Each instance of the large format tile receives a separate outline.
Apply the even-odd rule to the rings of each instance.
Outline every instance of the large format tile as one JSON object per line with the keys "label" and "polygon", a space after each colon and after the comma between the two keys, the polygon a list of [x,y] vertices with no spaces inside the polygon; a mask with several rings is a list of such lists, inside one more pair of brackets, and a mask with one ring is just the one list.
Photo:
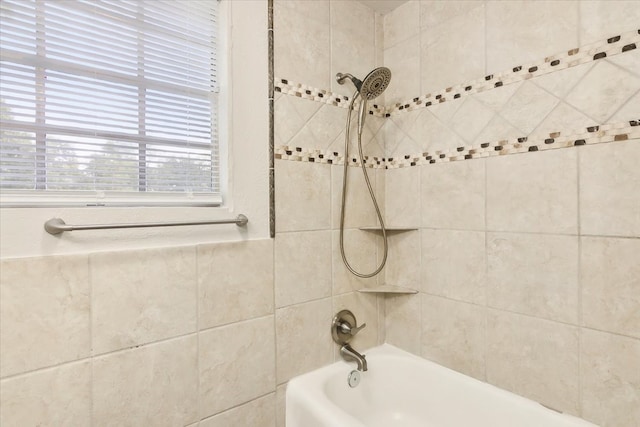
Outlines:
{"label": "large format tile", "polygon": [[332,362],[332,352],[334,344],[331,337],[330,330],[331,320],[333,316],[331,298],[295,305],[276,310],[277,369],[277,383],[281,384],[296,376],[323,366]]}
{"label": "large format tile", "polygon": [[487,323],[487,342],[486,365],[487,382],[565,412],[577,414],[579,406],[579,361],[578,328],[559,323],[489,309]]}
{"label": "large format tile", "polygon": [[578,324],[578,236],[568,236],[504,233],[488,233],[487,239],[488,261],[487,300],[489,306],[506,310],[574,324]]}
{"label": "large format tile", "polygon": [[88,264],[87,257],[81,255],[15,259],[3,260],[0,264],[0,348],[0,369],[3,377],[85,357],[90,354],[90,302]]}
{"label": "large format tile", "polygon": [[201,421],[199,427],[276,427],[276,402],[275,393],[272,393],[257,399]]}
{"label": "large format tile", "polygon": [[275,241],[275,293],[276,307],[280,307],[320,298],[330,296],[332,287],[332,273],[331,269],[332,257],[332,231],[322,231],[283,233],[277,233]]}
{"label": "large format tile", "polygon": [[[381,238],[376,236],[377,233],[358,230],[348,229],[344,231],[344,247],[345,255],[350,266],[358,272],[362,274],[370,274],[378,267],[377,256],[378,244]],[[332,238],[332,248],[331,252],[332,258],[332,293],[336,295],[353,291],[363,288],[377,285],[377,277],[367,278],[361,278],[351,273],[344,264],[340,251],[340,234],[339,230],[334,230]]]}
{"label": "large format tile", "polygon": [[423,27],[421,37],[421,73],[419,77],[421,81],[421,94],[437,91],[483,77],[485,73],[485,15],[484,4],[475,7],[471,7],[441,25]]}
{"label": "large format tile", "polygon": [[487,24],[486,40],[487,44],[487,73],[493,73],[508,70],[513,67],[535,61],[541,60],[547,56],[565,51],[578,46],[578,34],[576,30],[578,22],[578,2],[570,1],[521,1],[488,1],[486,14]]}
{"label": "large format tile", "polygon": [[420,75],[420,36],[416,35],[412,37],[384,50],[384,65],[390,69],[393,77],[385,93],[385,101],[386,105],[404,101],[420,95],[420,80],[415,77]]}
{"label": "large format tile", "polygon": [[589,330],[583,328],[581,346],[582,416],[587,419],[603,427],[635,427],[640,426],[640,340]]}
{"label": "large format tile", "polygon": [[274,252],[272,240],[254,240],[248,241],[197,246],[198,264],[198,309],[200,330],[228,323],[273,314],[274,310]]}
{"label": "large format tile", "polygon": [[423,203],[422,208],[422,227],[481,230],[485,228],[485,160],[469,160],[450,163],[433,164],[421,168],[421,191]]}
{"label": "large format tile", "polygon": [[[376,66],[376,46],[373,42],[375,35],[375,12],[365,5],[358,2],[334,1],[330,2],[331,28],[331,77],[339,72],[352,74],[362,79]],[[340,85],[332,77],[331,82],[331,90],[336,93],[350,96],[354,89],[350,84]],[[352,25],[355,21],[358,25]]]}
{"label": "large format tile", "polygon": [[[418,289],[420,282],[420,244],[421,246],[420,233],[416,230],[394,233],[388,233],[388,254],[387,261],[384,268],[384,281],[386,284],[395,285]],[[381,247],[378,256],[378,262],[382,262],[383,251]]]}
{"label": "large format tile", "polygon": [[[363,174],[361,168],[349,167],[347,173],[347,190],[345,204],[345,213],[344,220],[345,228],[353,228],[377,225],[378,221],[377,215]],[[337,229],[340,225],[340,218],[343,187],[344,167],[340,165],[331,168],[331,194],[332,216],[332,228]],[[379,193],[377,186],[376,173],[372,168],[367,170],[370,183],[375,194]],[[384,212],[384,207],[380,199],[376,196],[379,208]]]}
{"label": "large format tile", "polygon": [[412,0],[400,5],[390,12],[383,15],[384,23],[384,49],[389,48],[417,34],[419,30],[420,22],[420,15],[419,11],[420,5],[418,0]]}
{"label": "large format tile", "polygon": [[421,296],[418,294],[408,294],[410,295],[384,296],[384,302],[385,342],[417,355],[421,355]]}
{"label": "large format tile", "polygon": [[421,355],[426,358],[442,365],[479,379],[484,380],[485,376],[485,353],[486,313],[485,307],[422,294],[422,318]]}
{"label": "large format tile", "polygon": [[311,2],[297,2],[285,0],[277,0],[274,5],[274,58],[275,72],[276,76],[307,84],[313,87],[330,89],[331,53],[329,0],[318,0]]}
{"label": "large format tile", "polygon": [[542,232],[564,234],[577,234],[577,154],[575,149],[563,149],[543,152],[512,155],[489,159],[487,163],[487,229],[495,231],[509,231]]}
{"label": "large format tile", "polygon": [[200,333],[199,342],[200,398],[200,418],[210,416],[275,390],[275,344],[273,316],[261,318],[213,329]]}
{"label": "large format tile", "polygon": [[629,141],[583,147],[579,155],[580,187],[580,225],[582,234],[629,236],[640,237],[640,169],[640,140]]}
{"label": "large format tile", "polygon": [[583,113],[600,123],[606,123],[619,108],[630,99],[633,94],[640,89],[640,79],[628,71],[605,61],[600,61],[594,66],[566,97],[565,101]]}
{"label": "large format tile", "polygon": [[385,177],[386,207],[385,224],[389,226],[397,226],[414,227],[419,225],[420,221],[420,210],[421,206],[420,195],[420,168],[414,167],[387,170]]}
{"label": "large format tile", "polygon": [[422,270],[421,287],[423,292],[462,301],[482,304],[486,303],[486,271],[485,232],[423,229],[421,232],[422,240],[421,250],[422,254]]}
{"label": "large format tile", "polygon": [[579,1],[580,23],[580,44],[582,45],[601,41],[628,31],[633,31],[638,29],[638,17],[634,10],[638,7],[636,0],[621,1],[617,0],[589,0],[589,1]]}
{"label": "large format tile", "polygon": [[640,265],[638,261],[640,252],[640,239],[631,239],[581,237],[581,263],[582,319],[583,325],[599,329],[640,338]]}
{"label": "large format tile", "polygon": [[526,136],[532,133],[554,108],[558,105],[559,101],[557,98],[530,82],[525,82],[518,90],[504,105],[500,111],[501,116],[518,129]]}
{"label": "large format tile", "polygon": [[0,426],[73,426],[90,425],[91,413],[91,362],[84,361],[60,366],[4,380],[0,384],[0,402],[2,409],[0,413]]}
{"label": "large format tile", "polygon": [[103,426],[134,427],[143,425],[155,427],[185,425],[198,420],[197,408],[198,372],[197,349],[197,339],[195,335],[98,357],[93,360],[93,426]]}
{"label": "large format tile", "polygon": [[92,316],[93,352],[97,354],[134,346],[196,331],[196,247],[178,247],[147,250],[97,253],[90,255],[90,266],[92,286]]}
{"label": "large format tile", "polygon": [[276,228],[277,232],[308,230],[327,229],[331,228],[331,166],[318,164],[284,160],[277,160],[275,166],[275,186]]}

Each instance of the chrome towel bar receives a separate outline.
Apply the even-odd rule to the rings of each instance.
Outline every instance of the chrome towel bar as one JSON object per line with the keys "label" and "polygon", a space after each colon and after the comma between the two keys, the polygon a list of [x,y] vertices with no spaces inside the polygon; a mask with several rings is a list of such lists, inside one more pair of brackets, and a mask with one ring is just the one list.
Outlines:
{"label": "chrome towel bar", "polygon": [[240,214],[234,219],[184,222],[172,222],[150,223],[132,223],[108,224],[69,225],[59,218],[53,218],[45,222],[44,227],[49,234],[56,235],[67,231],[84,230],[119,229],[157,227],[182,226],[221,224],[235,224],[240,227],[244,226],[248,223],[248,219],[244,214]]}

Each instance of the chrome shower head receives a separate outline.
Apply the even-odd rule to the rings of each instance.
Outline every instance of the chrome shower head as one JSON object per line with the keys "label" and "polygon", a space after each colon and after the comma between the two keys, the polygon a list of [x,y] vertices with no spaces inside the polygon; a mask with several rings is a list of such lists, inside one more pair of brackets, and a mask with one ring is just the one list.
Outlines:
{"label": "chrome shower head", "polygon": [[379,67],[372,71],[361,81],[349,73],[340,73],[336,74],[336,79],[339,84],[343,84],[346,79],[350,79],[358,91],[361,97],[367,100],[371,100],[381,95],[390,83],[391,77],[391,71],[385,67]]}
{"label": "chrome shower head", "polygon": [[368,100],[372,100],[380,96],[389,85],[391,78],[391,70],[385,67],[379,67],[370,72],[364,79],[361,87],[359,90],[362,97]]}

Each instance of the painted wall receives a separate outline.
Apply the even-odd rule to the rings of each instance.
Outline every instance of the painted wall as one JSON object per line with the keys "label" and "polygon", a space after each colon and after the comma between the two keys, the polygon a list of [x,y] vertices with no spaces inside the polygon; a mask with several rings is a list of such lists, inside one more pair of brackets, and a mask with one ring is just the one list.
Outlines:
{"label": "painted wall", "polygon": [[[446,366],[606,427],[640,426],[640,272],[636,258],[640,247],[640,134],[633,125],[640,116],[640,51],[634,48],[616,56],[615,36],[624,34],[637,45],[638,15],[632,2],[411,2],[385,16],[385,62],[404,83],[386,97],[395,103],[384,126],[387,156],[394,158],[385,174],[387,222],[420,227],[418,231],[394,236],[387,280],[418,288],[421,294],[386,299],[386,340]],[[593,60],[600,51],[607,57]],[[434,105],[423,107],[430,98]]]}

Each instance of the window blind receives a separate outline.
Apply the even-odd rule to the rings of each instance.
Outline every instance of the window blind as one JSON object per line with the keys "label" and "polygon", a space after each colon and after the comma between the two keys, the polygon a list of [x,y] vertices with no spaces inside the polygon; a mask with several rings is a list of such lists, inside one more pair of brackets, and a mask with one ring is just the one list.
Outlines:
{"label": "window blind", "polygon": [[218,2],[214,0],[2,0],[0,34],[0,188],[4,196],[16,196],[30,205],[40,200],[44,203],[153,205],[157,204],[214,205],[220,202],[219,154],[217,132],[217,100],[219,92],[216,55]]}

